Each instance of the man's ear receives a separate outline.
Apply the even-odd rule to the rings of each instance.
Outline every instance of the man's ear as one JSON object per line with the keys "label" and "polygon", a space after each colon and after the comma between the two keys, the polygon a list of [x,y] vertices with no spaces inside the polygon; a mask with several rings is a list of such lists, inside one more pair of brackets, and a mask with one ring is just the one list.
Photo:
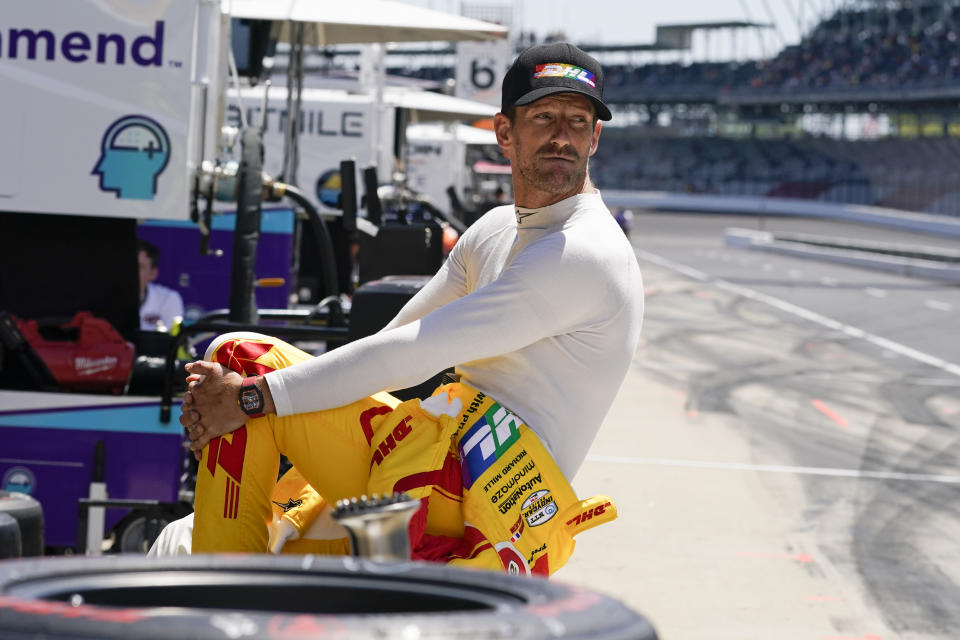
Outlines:
{"label": "man's ear", "polygon": [[506,156],[509,157],[509,150],[512,146],[512,126],[507,116],[502,113],[497,113],[494,117],[494,130],[498,144],[501,148]]}
{"label": "man's ear", "polygon": [[591,143],[589,154],[590,156],[594,155],[598,147],[599,139],[602,128],[602,121],[597,120],[593,133]]}

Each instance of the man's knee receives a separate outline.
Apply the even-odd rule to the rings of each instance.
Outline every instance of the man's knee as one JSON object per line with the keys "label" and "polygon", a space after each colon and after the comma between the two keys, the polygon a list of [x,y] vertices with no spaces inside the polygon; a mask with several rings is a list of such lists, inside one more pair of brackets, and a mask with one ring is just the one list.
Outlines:
{"label": "man's knee", "polygon": [[216,360],[214,356],[218,348],[226,342],[240,340],[249,340],[266,341],[274,339],[270,336],[255,332],[229,332],[218,336],[210,343],[205,352],[203,360],[214,361]]}

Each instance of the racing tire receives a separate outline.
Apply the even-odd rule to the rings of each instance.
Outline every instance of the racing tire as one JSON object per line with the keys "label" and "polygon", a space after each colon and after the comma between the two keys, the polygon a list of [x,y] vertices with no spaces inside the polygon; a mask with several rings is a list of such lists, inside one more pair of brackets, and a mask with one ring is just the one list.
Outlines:
{"label": "racing tire", "polygon": [[0,637],[12,640],[39,637],[54,639],[122,639],[329,638],[482,638],[616,640],[656,640],[656,634],[650,622],[612,597],[547,580],[413,562],[381,563],[353,557],[284,556],[225,554],[149,558],[130,555],[9,560],[0,564]]}
{"label": "racing tire", "polygon": [[124,517],[113,529],[114,541],[110,549],[110,553],[138,553],[145,554],[151,547],[161,531],[170,523],[181,518],[193,510],[185,506],[181,509],[164,509],[158,512],[142,510],[133,512]]}
{"label": "racing tire", "polygon": [[36,499],[24,493],[0,490],[0,513],[5,513],[15,519],[18,525],[20,535],[22,556],[27,557],[44,555],[44,521],[42,507]]}
{"label": "racing tire", "polygon": [[17,558],[22,557],[22,546],[19,528],[16,520],[11,516],[5,513],[0,512],[0,559]]}

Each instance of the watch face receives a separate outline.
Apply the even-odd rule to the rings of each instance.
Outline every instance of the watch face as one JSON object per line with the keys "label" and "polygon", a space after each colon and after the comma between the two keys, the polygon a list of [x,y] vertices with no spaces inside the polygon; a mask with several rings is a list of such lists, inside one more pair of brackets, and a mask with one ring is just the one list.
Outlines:
{"label": "watch face", "polygon": [[256,387],[249,387],[242,390],[240,396],[243,411],[248,414],[258,413],[262,408],[262,399],[261,395]]}

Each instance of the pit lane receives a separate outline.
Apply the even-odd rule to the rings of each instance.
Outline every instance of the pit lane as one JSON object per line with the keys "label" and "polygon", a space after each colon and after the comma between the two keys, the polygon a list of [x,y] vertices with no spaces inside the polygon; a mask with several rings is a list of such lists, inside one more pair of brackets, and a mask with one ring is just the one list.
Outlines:
{"label": "pit lane", "polygon": [[618,500],[620,521],[585,534],[571,563],[555,577],[614,594],[650,617],[666,639],[758,638],[835,640],[948,639],[960,634],[960,557],[953,542],[960,534],[960,474],[958,470],[960,414],[960,343],[955,339],[960,293],[956,286],[837,265],[724,247],[724,227],[767,224],[783,230],[903,240],[906,233],[838,223],[720,216],[645,214],[637,217],[632,237],[644,275],[647,301],[643,338],[627,380],[574,485],[581,496],[605,491]]}

